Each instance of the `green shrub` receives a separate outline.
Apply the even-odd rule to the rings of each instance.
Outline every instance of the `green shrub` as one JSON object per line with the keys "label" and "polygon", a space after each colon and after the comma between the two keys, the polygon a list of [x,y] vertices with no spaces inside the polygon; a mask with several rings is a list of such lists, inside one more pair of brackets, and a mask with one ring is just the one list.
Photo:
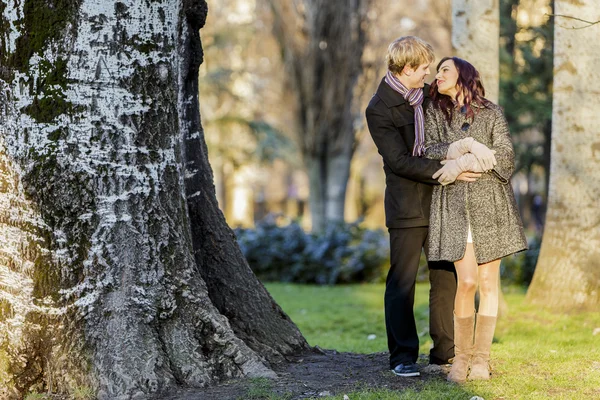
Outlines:
{"label": "green shrub", "polygon": [[272,281],[326,284],[382,281],[384,270],[389,262],[389,241],[383,230],[369,230],[360,226],[360,221],[349,224],[330,224],[323,233],[307,233],[295,222],[280,227],[270,219],[258,223],[255,229],[239,229],[235,231],[242,251],[255,274],[263,281]]}
{"label": "green shrub", "polygon": [[500,272],[503,283],[525,286],[529,286],[533,277],[539,254],[541,243],[541,237],[535,236],[528,241],[529,249],[523,252],[518,253],[504,258],[501,265]]}

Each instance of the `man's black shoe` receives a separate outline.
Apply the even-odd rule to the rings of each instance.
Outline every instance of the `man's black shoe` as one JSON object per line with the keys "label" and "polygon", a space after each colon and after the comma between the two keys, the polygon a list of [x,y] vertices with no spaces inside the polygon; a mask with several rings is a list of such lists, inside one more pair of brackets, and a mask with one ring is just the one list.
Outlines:
{"label": "man's black shoe", "polygon": [[429,364],[442,365],[444,365],[451,364],[452,360],[453,359],[447,360],[441,359],[430,355],[429,360]]}
{"label": "man's black shoe", "polygon": [[400,364],[391,370],[396,375],[405,377],[409,377],[420,376],[420,372],[419,372],[415,363],[407,363],[405,364]]}

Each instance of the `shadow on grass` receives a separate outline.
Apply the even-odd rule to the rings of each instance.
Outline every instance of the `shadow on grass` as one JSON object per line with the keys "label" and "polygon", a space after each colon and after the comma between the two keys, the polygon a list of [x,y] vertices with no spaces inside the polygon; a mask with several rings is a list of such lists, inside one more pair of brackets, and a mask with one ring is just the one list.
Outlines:
{"label": "shadow on grass", "polygon": [[352,386],[339,390],[332,390],[293,392],[279,385],[276,381],[263,378],[253,379],[246,381],[247,387],[245,393],[239,395],[234,400],[285,400],[306,399],[315,400],[324,398],[334,400],[437,400],[441,399],[452,400],[468,400],[474,398],[485,398],[489,393],[477,393],[473,390],[449,383],[442,377],[435,377],[427,376],[418,380],[412,380],[403,383],[407,387],[391,389],[387,387],[375,387],[359,382]]}
{"label": "shadow on grass", "polygon": [[[272,366],[278,375],[278,379],[250,379],[233,381],[206,389],[192,390],[168,397],[169,400],[283,400],[310,399],[354,400],[445,399],[468,400],[478,394],[471,390],[445,381],[445,374],[439,367],[422,369],[421,377],[407,378],[395,376],[387,369],[388,363],[387,353],[360,354],[350,353],[340,353],[336,351],[315,349],[316,350],[293,358],[287,363]],[[485,397],[485,393],[478,396]]]}

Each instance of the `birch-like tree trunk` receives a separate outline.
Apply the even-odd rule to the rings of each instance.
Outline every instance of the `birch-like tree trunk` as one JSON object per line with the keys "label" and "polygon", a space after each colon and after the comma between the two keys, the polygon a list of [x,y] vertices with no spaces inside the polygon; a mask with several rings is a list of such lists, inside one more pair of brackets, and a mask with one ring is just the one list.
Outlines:
{"label": "birch-like tree trunk", "polygon": [[455,55],[468,61],[479,71],[486,91],[486,98],[496,103],[498,102],[499,82],[499,0],[453,0],[452,7],[452,44]]}
{"label": "birch-like tree trunk", "polygon": [[204,386],[226,378],[241,376],[275,376],[268,364],[307,346],[305,340],[251,272],[217,206],[198,108],[198,67],[203,60],[199,31],[207,16],[206,2],[190,0],[109,0],[45,1],[11,0],[0,5],[0,398],[21,398],[30,391],[61,393],[88,390],[100,399],[142,398],[174,386]]}
{"label": "birch-like tree trunk", "polygon": [[355,87],[362,70],[362,55],[366,40],[365,29],[369,0],[304,0],[296,2],[269,0],[273,12],[275,36],[280,44],[289,75],[289,80],[297,101],[297,130],[301,150],[310,183],[309,203],[313,230],[323,230],[328,222],[343,222],[347,182],[350,174],[350,162],[354,153],[355,135],[355,123],[362,113],[362,104],[360,110],[353,101],[356,97]]}
{"label": "birch-like tree trunk", "polygon": [[[587,24],[566,18],[555,17],[553,107],[549,199],[541,250],[533,280],[527,294],[528,301],[534,304],[559,310],[570,311],[585,309],[597,311],[600,307],[600,217],[598,200],[600,196],[600,138],[598,134],[600,123],[600,92],[596,84],[600,79],[598,67],[600,50],[600,26]],[[573,1],[555,0],[555,14],[577,17],[590,21],[600,21],[600,10],[596,1],[590,0]]]}

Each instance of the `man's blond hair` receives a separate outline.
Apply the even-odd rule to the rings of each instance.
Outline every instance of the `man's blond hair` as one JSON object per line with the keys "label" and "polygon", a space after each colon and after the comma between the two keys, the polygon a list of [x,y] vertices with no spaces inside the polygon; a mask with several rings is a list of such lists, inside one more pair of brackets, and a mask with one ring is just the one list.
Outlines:
{"label": "man's blond hair", "polygon": [[397,39],[388,46],[388,50],[386,58],[389,70],[393,73],[400,75],[405,66],[416,68],[423,64],[431,64],[435,59],[434,51],[431,45],[423,40],[415,36],[404,36]]}

